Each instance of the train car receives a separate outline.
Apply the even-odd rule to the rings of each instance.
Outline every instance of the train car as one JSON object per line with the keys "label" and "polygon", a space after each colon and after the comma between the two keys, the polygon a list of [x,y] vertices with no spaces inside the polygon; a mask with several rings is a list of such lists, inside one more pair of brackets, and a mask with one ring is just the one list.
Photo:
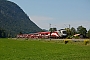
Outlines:
{"label": "train car", "polygon": [[28,34],[19,34],[18,33],[17,38],[27,38],[28,36]]}

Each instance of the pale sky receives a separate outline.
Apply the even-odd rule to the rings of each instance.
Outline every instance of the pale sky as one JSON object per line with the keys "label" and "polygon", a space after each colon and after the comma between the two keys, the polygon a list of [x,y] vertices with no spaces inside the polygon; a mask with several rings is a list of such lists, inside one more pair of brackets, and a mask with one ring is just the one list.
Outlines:
{"label": "pale sky", "polygon": [[56,27],[58,29],[66,28],[69,27],[69,23],[71,27],[77,28],[77,27],[82,25],[84,27],[88,29],[86,30],[90,29],[90,0],[9,0],[14,2],[22,8],[20,9],[24,9],[23,10],[30,18],[36,25],[43,29],[47,29],[47,31],[50,27],[50,23],[51,25],[51,27]]}

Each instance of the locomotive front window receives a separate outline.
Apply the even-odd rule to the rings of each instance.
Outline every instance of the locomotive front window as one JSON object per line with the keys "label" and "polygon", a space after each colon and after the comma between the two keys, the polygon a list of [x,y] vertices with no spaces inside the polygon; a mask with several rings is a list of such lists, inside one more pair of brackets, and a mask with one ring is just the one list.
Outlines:
{"label": "locomotive front window", "polygon": [[66,31],[63,31],[63,34],[66,34]]}

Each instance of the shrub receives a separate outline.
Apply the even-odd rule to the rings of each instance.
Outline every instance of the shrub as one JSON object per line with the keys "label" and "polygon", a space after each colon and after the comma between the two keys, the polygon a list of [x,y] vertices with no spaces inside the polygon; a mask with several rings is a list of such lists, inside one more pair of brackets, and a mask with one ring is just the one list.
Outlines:
{"label": "shrub", "polygon": [[69,41],[70,40],[64,40],[64,42],[66,45]]}
{"label": "shrub", "polygon": [[84,40],[84,44],[87,45],[89,42],[89,40]]}

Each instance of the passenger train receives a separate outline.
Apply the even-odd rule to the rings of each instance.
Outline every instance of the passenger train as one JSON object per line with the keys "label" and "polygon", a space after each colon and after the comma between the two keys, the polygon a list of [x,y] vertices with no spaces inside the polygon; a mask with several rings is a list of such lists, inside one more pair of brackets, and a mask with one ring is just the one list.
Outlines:
{"label": "passenger train", "polygon": [[46,38],[44,39],[53,38],[63,38],[67,37],[67,35],[66,30],[62,29],[57,31],[51,32],[50,31],[44,32],[40,32],[28,34],[19,34],[18,33],[17,38]]}

